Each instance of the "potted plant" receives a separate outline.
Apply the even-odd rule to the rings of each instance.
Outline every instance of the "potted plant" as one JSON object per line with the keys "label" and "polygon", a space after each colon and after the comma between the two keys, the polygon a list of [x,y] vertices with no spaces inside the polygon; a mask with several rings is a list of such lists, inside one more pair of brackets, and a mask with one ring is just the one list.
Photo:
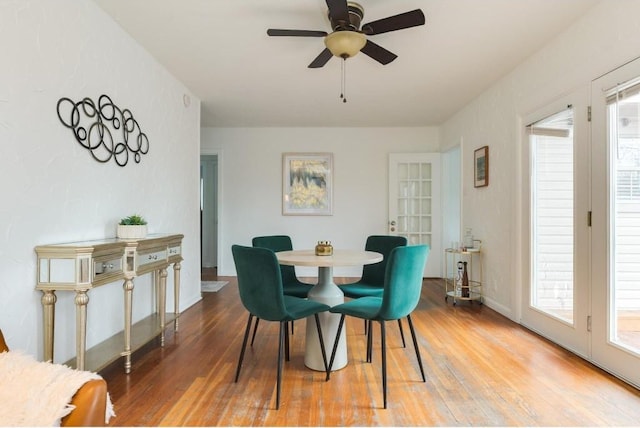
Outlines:
{"label": "potted plant", "polygon": [[147,234],[147,222],[141,215],[136,214],[126,217],[122,218],[119,223],[117,227],[117,237],[123,239],[138,239],[145,238]]}

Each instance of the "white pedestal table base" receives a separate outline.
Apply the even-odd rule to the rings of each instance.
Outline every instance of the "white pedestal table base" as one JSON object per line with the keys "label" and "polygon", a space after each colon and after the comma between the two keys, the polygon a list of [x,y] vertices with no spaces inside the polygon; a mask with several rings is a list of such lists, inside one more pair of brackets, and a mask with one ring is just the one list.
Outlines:
{"label": "white pedestal table base", "polygon": [[[342,291],[333,281],[333,267],[318,267],[318,283],[308,292],[308,299],[323,303],[331,306],[335,306],[344,303],[344,295]],[[306,328],[306,341],[305,364],[308,368],[319,371],[325,371],[314,316],[307,317]],[[319,315],[328,365],[337,332],[340,318],[340,314],[333,314],[329,312],[319,313]],[[347,364],[347,349],[345,327],[343,326],[338,345],[332,371],[344,368]]]}

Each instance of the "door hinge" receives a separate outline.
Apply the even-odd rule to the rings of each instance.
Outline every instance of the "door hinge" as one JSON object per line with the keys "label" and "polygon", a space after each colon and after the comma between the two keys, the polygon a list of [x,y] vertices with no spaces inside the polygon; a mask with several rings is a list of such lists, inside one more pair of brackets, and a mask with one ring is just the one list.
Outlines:
{"label": "door hinge", "polygon": [[591,122],[592,112],[591,106],[588,106],[587,109],[587,121],[590,122]]}
{"label": "door hinge", "polygon": [[592,328],[592,318],[591,316],[587,316],[587,331],[590,332],[591,332]]}
{"label": "door hinge", "polygon": [[592,211],[588,211],[588,227],[591,227],[592,225]]}

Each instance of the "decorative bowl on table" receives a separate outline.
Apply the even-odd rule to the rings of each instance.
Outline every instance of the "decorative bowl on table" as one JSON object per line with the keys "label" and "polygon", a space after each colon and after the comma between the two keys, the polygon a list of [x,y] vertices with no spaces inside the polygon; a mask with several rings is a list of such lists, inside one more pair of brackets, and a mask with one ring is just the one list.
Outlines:
{"label": "decorative bowl on table", "polygon": [[315,254],[318,256],[329,256],[333,254],[333,247],[330,242],[331,241],[319,241],[317,245],[315,247]]}

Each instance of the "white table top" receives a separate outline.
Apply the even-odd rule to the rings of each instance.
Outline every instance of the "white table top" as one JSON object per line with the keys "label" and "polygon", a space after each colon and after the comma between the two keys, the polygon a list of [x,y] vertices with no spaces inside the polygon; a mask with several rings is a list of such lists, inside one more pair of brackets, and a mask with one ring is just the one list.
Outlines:
{"label": "white table top", "polygon": [[346,250],[334,249],[333,255],[327,256],[319,256],[315,255],[315,250],[297,250],[277,252],[276,255],[280,264],[296,266],[313,266],[322,267],[345,266],[358,266],[376,263],[383,260],[382,254],[375,252],[359,250]]}

